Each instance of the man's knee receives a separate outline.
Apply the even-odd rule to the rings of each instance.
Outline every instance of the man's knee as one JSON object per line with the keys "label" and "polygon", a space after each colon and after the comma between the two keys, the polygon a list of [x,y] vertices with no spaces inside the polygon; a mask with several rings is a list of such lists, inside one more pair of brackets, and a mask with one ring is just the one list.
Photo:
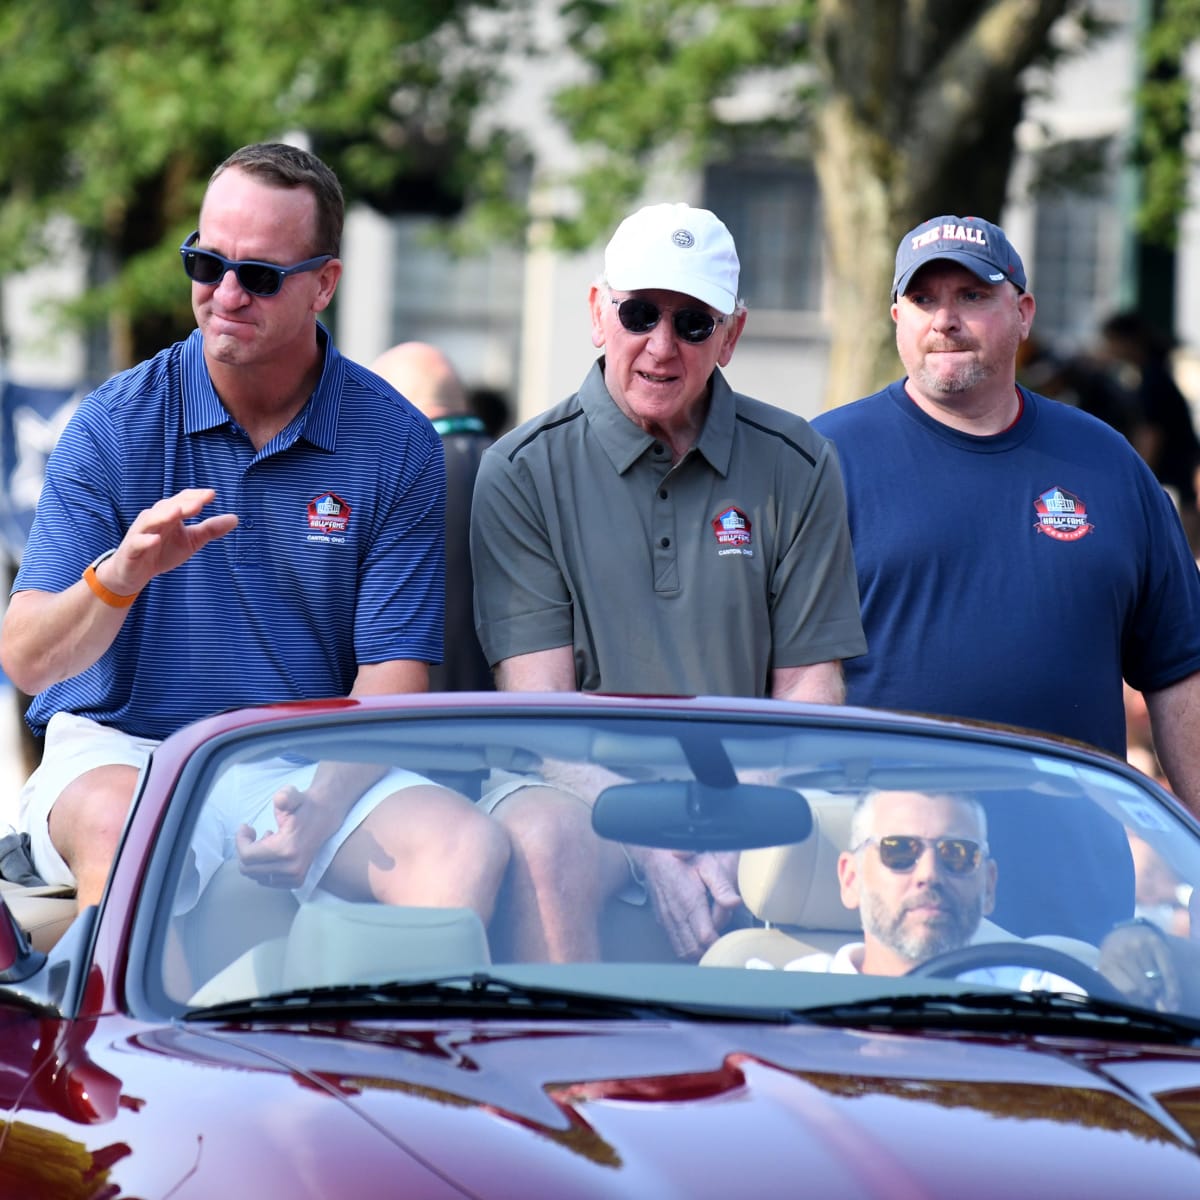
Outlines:
{"label": "man's knee", "polygon": [[403,846],[399,853],[415,856],[419,861],[437,863],[444,871],[489,869],[501,872],[507,867],[511,851],[509,836],[502,826],[459,794],[435,785],[398,794],[400,805],[398,810],[379,809],[363,823],[382,841]]}
{"label": "man's knee", "polygon": [[596,839],[591,827],[590,811],[586,804],[578,798],[548,787],[528,787],[506,798],[495,810],[493,815],[507,831],[515,850],[532,865],[557,864],[585,853],[595,845]]}
{"label": "man's knee", "polygon": [[127,818],[138,774],[137,769],[123,764],[91,769],[64,787],[50,810],[48,821],[51,840],[69,865],[83,856],[96,858],[114,853]]}
{"label": "man's knee", "polygon": [[485,813],[473,807],[468,807],[460,818],[461,833],[457,840],[468,861],[487,865],[502,872],[507,866],[512,852],[511,840],[505,827]]}

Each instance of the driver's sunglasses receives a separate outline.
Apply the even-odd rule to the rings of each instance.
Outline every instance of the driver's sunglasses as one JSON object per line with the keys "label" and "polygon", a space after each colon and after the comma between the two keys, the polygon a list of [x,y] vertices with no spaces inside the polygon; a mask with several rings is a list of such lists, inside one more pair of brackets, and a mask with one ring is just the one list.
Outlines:
{"label": "driver's sunglasses", "polygon": [[933,848],[939,864],[949,875],[966,876],[976,871],[987,855],[987,845],[970,839],[946,837],[935,839],[906,835],[890,835],[881,838],[867,837],[855,851],[869,844],[876,845],[882,865],[896,873],[906,873],[913,870],[927,846]]}
{"label": "driver's sunglasses", "polygon": [[[680,340],[693,345],[701,344],[711,337],[717,326],[725,322],[725,316],[717,317],[702,309],[677,309],[671,311],[674,332]],[[621,300],[613,298],[610,303],[617,306],[618,317],[622,326],[628,331],[636,335],[647,334],[655,328],[659,321],[663,310],[651,301],[631,297]]]}
{"label": "driver's sunglasses", "polygon": [[197,283],[208,286],[218,285],[227,271],[234,270],[239,286],[247,292],[258,297],[270,297],[277,294],[288,276],[315,270],[335,256],[331,254],[324,254],[287,267],[256,260],[230,260],[215,252],[194,248],[200,234],[196,231],[179,247],[184,269],[189,278]]}

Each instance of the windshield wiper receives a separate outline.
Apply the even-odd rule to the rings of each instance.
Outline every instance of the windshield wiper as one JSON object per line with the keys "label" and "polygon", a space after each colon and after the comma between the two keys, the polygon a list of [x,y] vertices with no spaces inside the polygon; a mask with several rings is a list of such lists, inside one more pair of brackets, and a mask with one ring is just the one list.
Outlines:
{"label": "windshield wiper", "polygon": [[796,1010],[798,1017],[822,1024],[927,1029],[967,1029],[973,1031],[1098,1035],[1108,1038],[1169,1040],[1186,1044],[1200,1039],[1200,1020],[1176,1014],[1159,1013],[1136,1005],[1065,992],[1045,991],[1008,991],[998,990],[891,995],[858,1001]]}
{"label": "windshield wiper", "polygon": [[330,1012],[343,1017],[349,1012],[363,1012],[379,1017],[381,1009],[402,1010],[407,1017],[415,1010],[435,1016],[470,1015],[530,1016],[540,1019],[652,1019],[673,1018],[735,1022],[795,1023],[797,1015],[785,1009],[762,1009],[669,1001],[522,984],[485,973],[478,972],[411,981],[321,986],[240,999],[190,1009],[182,1014],[184,1020],[231,1020],[288,1017],[302,1013],[307,1018]]}

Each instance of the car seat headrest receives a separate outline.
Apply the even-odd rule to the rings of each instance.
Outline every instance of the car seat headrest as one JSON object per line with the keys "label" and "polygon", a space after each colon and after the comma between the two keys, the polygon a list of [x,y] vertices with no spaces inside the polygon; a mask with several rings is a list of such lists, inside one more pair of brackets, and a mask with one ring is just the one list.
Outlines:
{"label": "car seat headrest", "polygon": [[861,928],[858,911],[848,909],[841,903],[836,862],[841,851],[848,848],[850,824],[856,796],[806,793],[813,819],[813,832],[801,843],[742,852],[739,863],[739,886],[744,902],[758,918],[772,925],[794,925],[810,928],[852,932]]}

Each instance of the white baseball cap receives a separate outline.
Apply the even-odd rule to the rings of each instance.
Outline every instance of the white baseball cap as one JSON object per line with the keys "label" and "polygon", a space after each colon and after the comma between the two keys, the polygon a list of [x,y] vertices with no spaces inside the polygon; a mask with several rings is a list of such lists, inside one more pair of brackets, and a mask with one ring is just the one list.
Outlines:
{"label": "white baseball cap", "polygon": [[732,236],[724,223],[710,211],[679,203],[663,203],[644,207],[622,220],[605,251],[605,276],[610,287],[623,291],[658,289],[672,291],[691,296],[727,315],[736,308],[739,271],[739,261]]}

